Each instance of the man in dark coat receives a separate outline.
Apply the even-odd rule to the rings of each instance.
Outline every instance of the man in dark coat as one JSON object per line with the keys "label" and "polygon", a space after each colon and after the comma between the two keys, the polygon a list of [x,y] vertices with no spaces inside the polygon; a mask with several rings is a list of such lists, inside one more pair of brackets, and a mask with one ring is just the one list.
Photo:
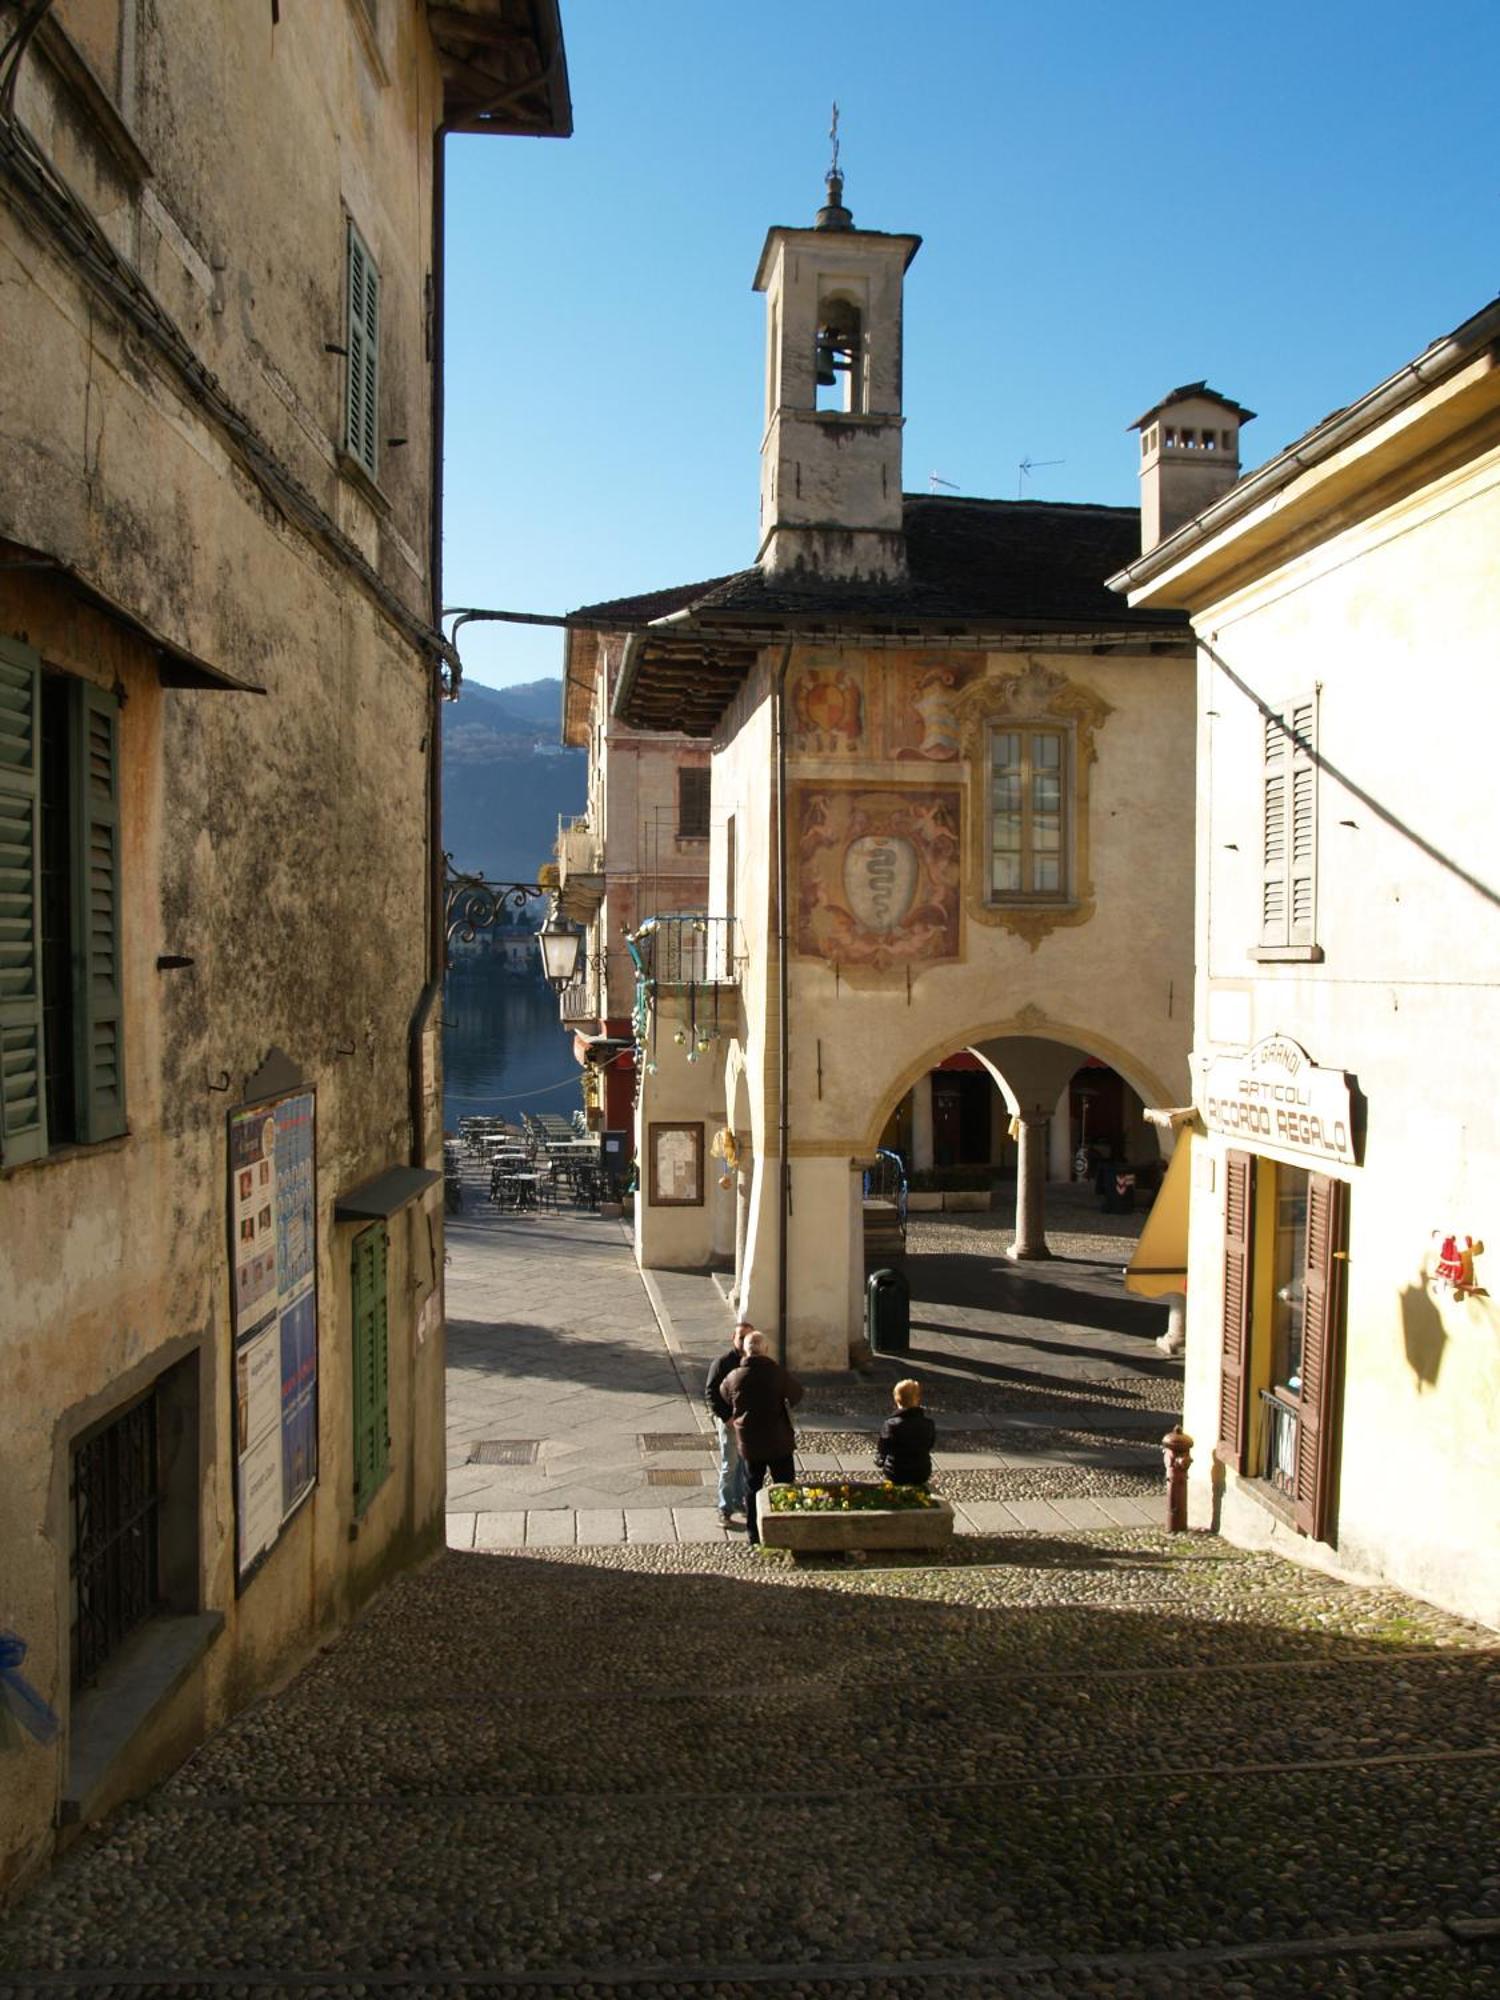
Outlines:
{"label": "man in dark coat", "polygon": [[892,1483],[928,1486],[932,1473],[932,1450],[935,1439],[935,1425],[921,1406],[922,1386],[914,1379],[909,1378],[896,1383],[893,1393],[897,1411],[882,1427],[876,1446],[876,1466]]}
{"label": "man in dark coat", "polygon": [[756,1499],[768,1475],[775,1484],[794,1481],[795,1436],[789,1411],[803,1397],[802,1385],[769,1354],[764,1334],[751,1330],[743,1339],[744,1363],[724,1377],[719,1390],[731,1413],[731,1422],[747,1472],[746,1508],[749,1539],[753,1543],[760,1541]]}
{"label": "man in dark coat", "polygon": [[722,1394],[722,1384],[727,1375],[742,1365],[742,1341],[755,1328],[747,1321],[740,1321],[734,1328],[731,1345],[711,1366],[705,1384],[705,1400],[715,1423],[720,1457],[718,1484],[718,1517],[721,1524],[729,1526],[735,1513],[744,1510],[746,1471],[730,1421],[731,1411]]}

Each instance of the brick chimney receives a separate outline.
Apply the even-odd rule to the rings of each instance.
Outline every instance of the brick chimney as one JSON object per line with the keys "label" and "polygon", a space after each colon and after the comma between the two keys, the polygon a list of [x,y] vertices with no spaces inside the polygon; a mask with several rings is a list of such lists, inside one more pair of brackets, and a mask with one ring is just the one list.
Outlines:
{"label": "brick chimney", "polygon": [[1239,429],[1256,414],[1225,398],[1201,381],[1176,388],[1130,427],[1141,432],[1141,490],[1142,554],[1149,551],[1234,486],[1240,475]]}

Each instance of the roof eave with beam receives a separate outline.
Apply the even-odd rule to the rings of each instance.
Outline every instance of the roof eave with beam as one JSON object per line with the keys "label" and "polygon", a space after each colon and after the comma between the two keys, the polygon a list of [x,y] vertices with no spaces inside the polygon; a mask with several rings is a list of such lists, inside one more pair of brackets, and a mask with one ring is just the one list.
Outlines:
{"label": "roof eave with beam", "polygon": [[444,82],[444,128],[452,132],[567,138],[573,129],[569,82],[557,0],[450,0],[427,6],[428,25],[440,57]]}

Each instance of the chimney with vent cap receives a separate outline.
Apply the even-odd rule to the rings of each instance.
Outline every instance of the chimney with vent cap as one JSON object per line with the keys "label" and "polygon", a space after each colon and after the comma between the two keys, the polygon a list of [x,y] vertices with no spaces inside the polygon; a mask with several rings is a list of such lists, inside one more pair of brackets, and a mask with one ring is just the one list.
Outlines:
{"label": "chimney with vent cap", "polygon": [[1142,553],[1148,552],[1224,494],[1236,483],[1240,474],[1239,429],[1255,415],[1200,382],[1177,387],[1131,426],[1141,432],[1141,495]]}

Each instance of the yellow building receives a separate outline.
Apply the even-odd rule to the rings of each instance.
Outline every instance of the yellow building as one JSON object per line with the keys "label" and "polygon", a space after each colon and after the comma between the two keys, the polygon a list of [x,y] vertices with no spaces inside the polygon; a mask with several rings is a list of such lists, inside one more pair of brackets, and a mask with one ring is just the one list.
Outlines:
{"label": "yellow building", "polygon": [[988,1070],[1018,1137],[1017,1256],[1046,1256],[1043,1204],[1049,1129],[1074,1075],[1091,1057],[1111,1065],[1144,1104],[1178,1103],[1186,1091],[1191,979],[1192,699],[1190,635],[1180,612],[1127,609],[1104,583],[1141,545],[1135,509],[902,494],[902,287],[919,239],[854,228],[837,175],[813,227],[770,230],[755,282],[767,299],[766,425],[761,464],[761,537],[755,566],[729,578],[656,594],[628,637],[612,712],[635,730],[676,728],[713,749],[708,904],[698,918],[653,927],[635,941],[641,960],[638,1253],[644,1265],[700,1264],[732,1254],[740,1309],[778,1337],[794,1368],[842,1368],[864,1319],[861,1176],[898,1106],[943,1058],[971,1049]]}
{"label": "yellow building", "polygon": [[1186,522],[1164,521],[1165,538],[1114,580],[1134,608],[1190,611],[1198,638],[1198,891],[1185,1423],[1199,1443],[1190,1492],[1195,1521],[1346,1573],[1377,1577],[1500,1625],[1500,1313],[1492,1297],[1500,1159],[1492,1111],[1500,1085],[1500,825],[1489,768],[1500,715],[1500,305],[1495,302]]}
{"label": "yellow building", "polygon": [[53,1741],[5,1740],[0,1788],[0,1888],[46,1860],[60,1834],[144,1784],[341,1626],[387,1573],[441,1543],[444,1489],[438,1021],[442,935],[435,771],[445,651],[437,626],[442,134],[449,130],[565,132],[569,113],[557,15],[549,0],[469,0],[440,7],[375,0],[203,5],[197,0],[61,0],[6,12],[0,79],[0,1122],[0,1623],[28,1648],[22,1670],[61,1724]]}

